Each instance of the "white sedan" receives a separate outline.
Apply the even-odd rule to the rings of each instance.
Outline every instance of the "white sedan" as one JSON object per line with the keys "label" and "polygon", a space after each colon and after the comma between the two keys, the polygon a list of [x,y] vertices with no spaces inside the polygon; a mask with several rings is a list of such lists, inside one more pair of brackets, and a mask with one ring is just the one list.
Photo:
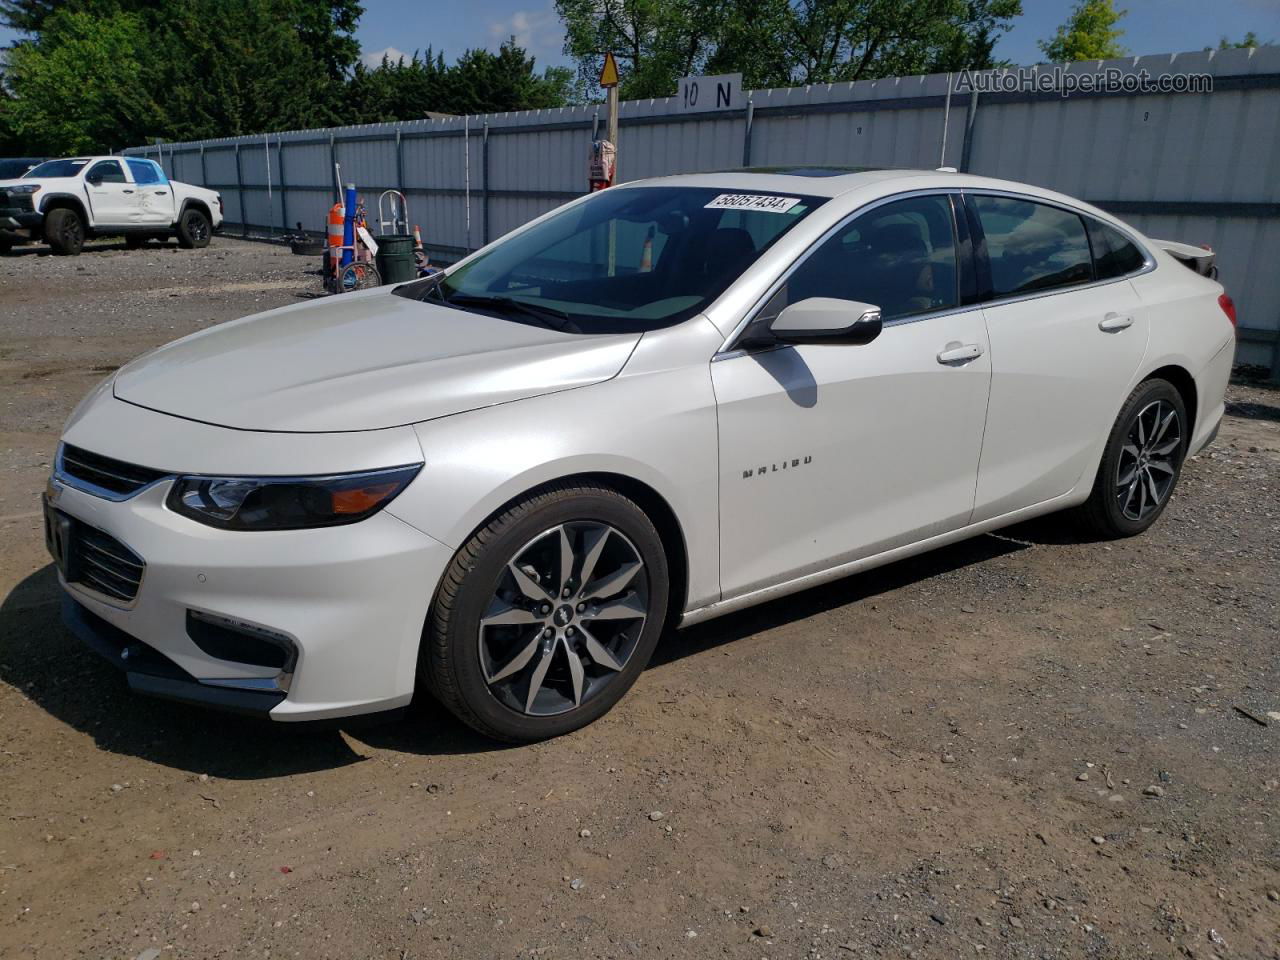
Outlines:
{"label": "white sedan", "polygon": [[294,721],[397,709],[425,689],[483,734],[520,742],[566,733],[606,713],[639,676],[667,627],[700,621],[1039,515],[1071,508],[1102,538],[1142,533],[1168,504],[1185,458],[1212,441],[1234,355],[1234,309],[1222,287],[1114,217],[1074,199],[1025,185],[943,172],[806,170],[685,176],[628,184],[582,198],[535,220],[431,279],[269,311],[178,340],[120,369],[82,402],[67,424],[46,495],[47,539],[66,591],[64,616],[77,633],[123,668],[137,691]]}

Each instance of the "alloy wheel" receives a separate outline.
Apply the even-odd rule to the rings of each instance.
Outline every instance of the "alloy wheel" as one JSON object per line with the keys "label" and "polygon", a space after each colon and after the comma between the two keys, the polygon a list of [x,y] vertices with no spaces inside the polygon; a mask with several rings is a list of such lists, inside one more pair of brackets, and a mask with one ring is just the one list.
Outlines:
{"label": "alloy wheel", "polygon": [[208,239],[209,231],[206,221],[201,215],[188,215],[187,224],[187,230],[191,240],[195,243],[201,243]]}
{"label": "alloy wheel", "polygon": [[1176,479],[1182,442],[1182,426],[1177,410],[1165,400],[1156,400],[1141,409],[1130,427],[1126,444],[1122,447],[1117,468],[1115,495],[1123,516],[1132,521],[1142,521],[1159,509],[1171,492]]}
{"label": "alloy wheel", "polygon": [[647,568],[634,544],[616,528],[599,521],[571,521],[544,531],[521,547],[507,563],[478,627],[478,651],[485,680],[491,693],[508,708],[529,716],[554,716],[574,709],[596,696],[624,670],[636,647],[648,617],[649,584]]}

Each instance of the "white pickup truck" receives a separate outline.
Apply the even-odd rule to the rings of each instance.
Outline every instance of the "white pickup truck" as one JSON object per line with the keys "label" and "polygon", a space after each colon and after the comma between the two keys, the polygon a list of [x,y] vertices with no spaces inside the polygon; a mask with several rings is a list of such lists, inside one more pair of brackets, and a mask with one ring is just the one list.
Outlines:
{"label": "white pickup truck", "polygon": [[0,253],[6,252],[16,242],[43,239],[58,255],[78,255],[86,239],[98,236],[123,235],[130,249],[151,239],[176,236],[181,246],[191,248],[206,247],[213,232],[221,227],[223,213],[221,196],[215,191],[170,180],[156,162],[140,157],[98,156],[50,160],[36,166],[18,179],[0,181]]}

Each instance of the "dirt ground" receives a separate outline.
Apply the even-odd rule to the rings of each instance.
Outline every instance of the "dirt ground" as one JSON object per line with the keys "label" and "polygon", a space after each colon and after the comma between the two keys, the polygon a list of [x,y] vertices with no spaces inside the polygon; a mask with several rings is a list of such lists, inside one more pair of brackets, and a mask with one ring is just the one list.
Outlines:
{"label": "dirt ground", "polygon": [[220,238],[204,252],[98,244],[75,260],[28,253],[0,259],[0,941],[2,958],[441,958],[1280,957],[1280,392],[1236,386],[1218,445],[1188,464],[1170,510],[1146,537],[1110,544],[1083,542],[1052,520],[991,535],[667,637],[634,690],[602,722],[569,737],[532,747],[501,748],[478,738],[429,703],[390,724],[301,732],[141,699],[58,625],[55,577],[43,549],[37,502],[64,417],[103,374],[146,349],[204,326],[315,294],[314,263],[277,248]]}

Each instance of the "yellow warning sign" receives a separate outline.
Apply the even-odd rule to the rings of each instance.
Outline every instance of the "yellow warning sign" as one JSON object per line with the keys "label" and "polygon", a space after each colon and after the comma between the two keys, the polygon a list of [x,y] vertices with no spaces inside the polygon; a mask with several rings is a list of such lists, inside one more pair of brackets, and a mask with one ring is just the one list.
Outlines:
{"label": "yellow warning sign", "polygon": [[600,87],[613,87],[619,85],[619,76],[617,64],[613,54],[610,52],[606,54],[599,81]]}

